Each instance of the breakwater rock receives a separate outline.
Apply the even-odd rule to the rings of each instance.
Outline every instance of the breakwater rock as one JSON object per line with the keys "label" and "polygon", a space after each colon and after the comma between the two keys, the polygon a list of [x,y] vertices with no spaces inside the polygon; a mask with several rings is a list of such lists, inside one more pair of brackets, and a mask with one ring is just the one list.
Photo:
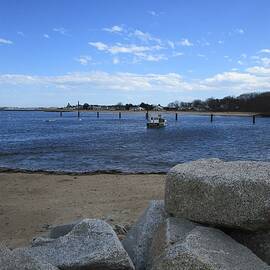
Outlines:
{"label": "breakwater rock", "polygon": [[155,233],[158,228],[165,220],[167,215],[164,208],[164,201],[151,201],[148,207],[142,215],[137,222],[131,229],[128,233],[126,237],[122,242],[124,247],[127,251],[135,266],[137,270],[141,270],[145,269],[149,250]]}
{"label": "breakwater rock", "polygon": [[257,256],[270,265],[270,230],[268,231],[263,231],[251,232],[239,230],[226,230],[225,228],[224,232],[231,236],[234,239],[243,245],[244,245],[254,252]]}
{"label": "breakwater rock", "polygon": [[32,256],[28,255],[23,252],[16,250],[18,251],[13,251],[9,250],[6,246],[0,245],[0,269],[3,270],[59,270],[56,267],[46,262],[42,262],[40,261],[36,258]]}
{"label": "breakwater rock", "polygon": [[93,219],[84,219],[73,227],[71,231],[65,235],[58,238],[40,238],[35,241],[32,247],[17,249],[18,250],[25,254],[36,258],[40,261],[49,263],[63,270],[100,269],[108,269],[112,270],[116,269],[123,270],[133,270],[134,266],[127,253],[124,249],[116,234],[110,225],[101,220]]}
{"label": "breakwater rock", "polygon": [[233,239],[218,229],[202,226],[184,219],[172,218],[168,218],[160,227],[153,240],[149,258],[150,258],[148,269],[155,270],[199,269],[233,269],[244,270],[269,269],[269,267],[247,248],[233,240]]}
{"label": "breakwater rock", "polygon": [[165,198],[165,207],[167,212],[177,217],[183,217],[197,222],[209,224],[215,226],[226,227],[253,231],[270,229],[270,165],[266,162],[254,162],[246,161],[224,162],[218,159],[211,159],[207,160],[201,160],[177,165],[170,170],[167,176]]}

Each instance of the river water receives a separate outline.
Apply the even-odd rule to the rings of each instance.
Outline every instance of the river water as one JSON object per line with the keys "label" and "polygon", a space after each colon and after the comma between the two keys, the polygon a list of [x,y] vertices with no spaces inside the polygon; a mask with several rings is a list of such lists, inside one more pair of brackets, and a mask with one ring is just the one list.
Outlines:
{"label": "river water", "polygon": [[74,113],[64,113],[63,117],[59,117],[59,113],[37,112],[9,112],[1,111],[0,116],[0,167],[16,169],[75,172],[116,171],[135,173],[165,172],[176,164],[197,159],[215,157],[225,160],[253,160],[270,161],[270,118],[256,118],[256,124],[253,126],[251,117],[215,116],[212,124],[209,116],[179,115],[176,122],[173,114],[163,114],[168,122],[168,126],[161,129],[146,129],[145,113],[122,113],[122,119],[118,119],[118,113],[100,113],[100,118],[96,118],[96,113],[83,113],[79,120]]}

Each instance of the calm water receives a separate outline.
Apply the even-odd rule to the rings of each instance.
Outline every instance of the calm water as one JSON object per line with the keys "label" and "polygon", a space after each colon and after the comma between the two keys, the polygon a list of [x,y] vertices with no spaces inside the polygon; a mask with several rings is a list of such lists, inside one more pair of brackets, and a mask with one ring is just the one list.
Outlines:
{"label": "calm water", "polygon": [[146,129],[145,114],[139,114],[123,113],[122,119],[118,119],[118,114],[100,114],[100,118],[96,119],[96,114],[92,113],[82,114],[81,120],[77,120],[74,113],[65,113],[61,119],[58,113],[34,112],[0,112],[0,167],[36,170],[46,170],[84,172],[117,170],[125,172],[165,172],[171,167],[178,163],[203,158],[218,157],[225,160],[265,160],[270,161],[270,118],[257,118],[256,125],[252,125],[252,119],[248,117],[216,117],[211,125],[208,116],[179,116],[178,121],[174,121],[174,115],[164,115],[168,121],[168,126],[163,129]]}

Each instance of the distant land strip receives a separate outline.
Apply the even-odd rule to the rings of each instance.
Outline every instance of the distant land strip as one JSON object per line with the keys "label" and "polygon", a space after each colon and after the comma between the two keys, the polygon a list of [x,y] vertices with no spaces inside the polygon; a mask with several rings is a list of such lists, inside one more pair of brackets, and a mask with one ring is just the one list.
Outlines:
{"label": "distant land strip", "polygon": [[[180,116],[181,114],[188,115],[210,115],[212,114],[218,116],[254,116],[252,115],[261,116],[269,116],[270,118],[270,113],[250,112],[220,112],[204,111],[206,112],[189,111],[169,110],[170,111],[165,110],[153,111],[155,110],[150,110],[147,112],[152,113],[164,113],[173,114],[178,113]],[[64,112],[68,112],[68,113],[72,112],[76,113],[77,111],[78,110],[61,109],[56,108],[32,109],[25,109],[16,108],[12,109],[1,109],[0,111],[4,111],[25,112],[59,112],[57,113]],[[82,113],[89,113],[94,112],[107,113],[120,112],[124,114],[125,113],[142,113],[147,111],[138,111],[116,110],[86,110],[80,109],[79,111]]]}

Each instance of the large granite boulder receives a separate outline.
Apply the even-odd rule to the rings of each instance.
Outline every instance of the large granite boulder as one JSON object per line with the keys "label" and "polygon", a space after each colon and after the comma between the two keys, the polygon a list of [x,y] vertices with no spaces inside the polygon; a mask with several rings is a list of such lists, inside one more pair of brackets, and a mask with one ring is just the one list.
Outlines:
{"label": "large granite boulder", "polygon": [[19,251],[12,251],[10,250],[6,247],[0,244],[0,270],[57,270],[59,269],[50,264],[45,262],[41,262],[35,258]]}
{"label": "large granite boulder", "polygon": [[255,254],[261,259],[270,265],[270,231],[265,231],[251,232],[236,230],[226,230],[223,232],[225,232],[238,242],[247,247]]}
{"label": "large granite boulder", "polygon": [[[35,245],[45,241],[47,242],[51,240],[51,239],[55,239],[65,235],[69,233],[75,226],[83,220],[84,219],[80,219],[68,223],[50,226],[48,232],[36,237],[32,239],[32,243],[31,241],[32,246],[36,246]],[[127,232],[130,225],[128,224],[124,225],[118,224],[114,224],[113,227],[114,230],[118,236],[119,239],[121,237],[124,238]]]}
{"label": "large granite boulder", "polygon": [[17,249],[22,252],[33,256],[44,262],[48,262],[62,270],[80,270],[89,269],[130,270],[134,269],[133,264],[114,231],[111,226],[102,220],[92,219],[86,219],[74,226],[72,230],[67,234],[61,237],[54,239],[42,239],[35,241],[35,244],[31,248]]}
{"label": "large granite boulder", "polygon": [[215,226],[228,227],[255,231],[259,230],[270,229],[270,163],[264,162],[240,161],[228,162],[224,162],[218,159],[207,159],[177,165],[171,169],[167,175],[165,193],[165,207],[166,211],[174,216],[187,218],[197,222],[209,224]]}
{"label": "large granite boulder", "polygon": [[65,224],[55,225],[51,227],[50,228],[50,229],[47,236],[49,238],[55,239],[65,235],[69,233],[74,227],[75,226],[80,223],[83,219],[81,219]]}
{"label": "large granite boulder", "polygon": [[160,224],[164,222],[166,218],[166,214],[164,208],[164,201],[150,201],[149,205],[143,214],[128,232],[125,239],[121,242],[127,251],[135,266],[136,270],[141,270],[145,269],[146,261],[153,237],[154,234]]}
{"label": "large granite boulder", "polygon": [[234,240],[220,230],[209,227],[205,227],[181,218],[168,218],[158,229],[152,242],[152,245],[149,254],[147,269],[156,270],[228,270],[269,270],[270,267],[261,260],[247,248]]}

